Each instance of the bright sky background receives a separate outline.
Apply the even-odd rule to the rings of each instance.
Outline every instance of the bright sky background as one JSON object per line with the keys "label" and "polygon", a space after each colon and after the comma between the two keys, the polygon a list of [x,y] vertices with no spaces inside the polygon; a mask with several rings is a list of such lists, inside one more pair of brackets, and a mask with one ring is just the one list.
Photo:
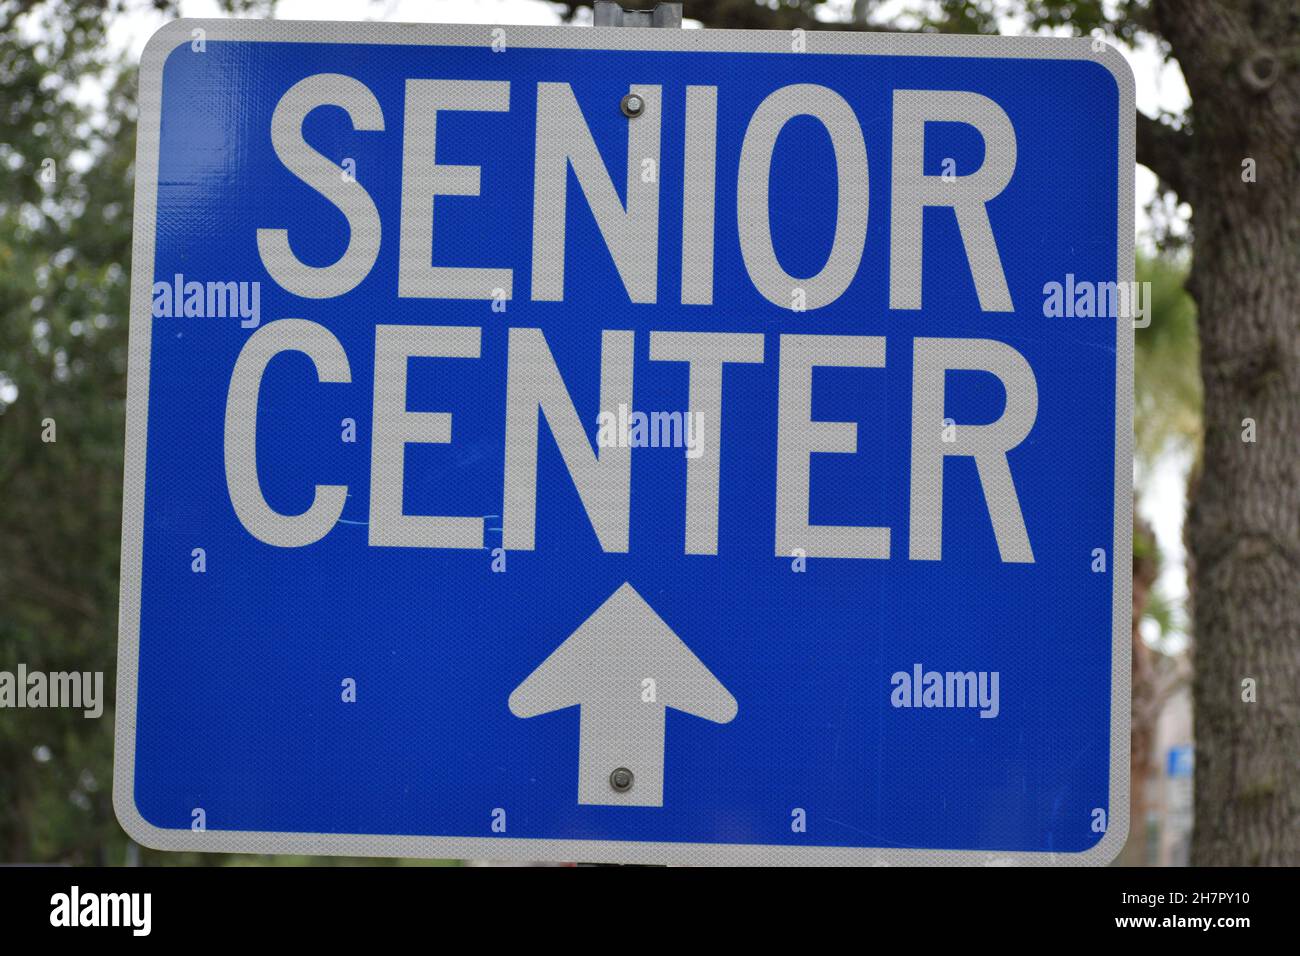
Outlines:
{"label": "bright sky background", "polygon": [[[544,0],[279,0],[278,19],[515,24],[558,24],[558,13]],[[1181,604],[1187,593],[1182,535],[1188,461],[1184,458],[1169,458],[1156,468],[1148,483],[1138,509],[1154,528],[1165,563],[1158,586],[1166,597]],[[1120,47],[1135,74],[1137,107],[1150,116],[1165,111],[1181,115],[1190,99],[1178,65],[1166,62],[1153,43],[1137,49]],[[137,61],[150,35],[168,19],[141,1],[135,10],[113,23],[109,39],[113,46]],[[1150,224],[1143,209],[1156,192],[1156,177],[1139,165],[1136,178],[1138,247],[1150,249]],[[189,17],[218,17],[223,15],[216,0],[181,0],[182,15]],[[882,22],[895,11],[915,5],[914,0],[889,0],[875,16]],[[828,16],[847,17],[853,0],[828,0]],[[1003,24],[1003,33],[1022,32],[1014,21]],[[629,0],[628,6],[650,7],[654,0]],[[685,0],[685,14],[689,17],[691,0]],[[86,90],[92,98],[98,91]],[[1170,649],[1182,646],[1179,640]]]}

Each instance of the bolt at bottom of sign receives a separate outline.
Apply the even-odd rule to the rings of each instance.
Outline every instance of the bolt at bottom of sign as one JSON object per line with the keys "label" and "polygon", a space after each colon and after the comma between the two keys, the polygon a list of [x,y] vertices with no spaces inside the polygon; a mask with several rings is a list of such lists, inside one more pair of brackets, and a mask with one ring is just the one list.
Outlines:
{"label": "bolt at bottom of sign", "polygon": [[611,772],[609,780],[612,789],[620,793],[629,791],[632,787],[634,780],[634,776],[631,770],[621,767]]}

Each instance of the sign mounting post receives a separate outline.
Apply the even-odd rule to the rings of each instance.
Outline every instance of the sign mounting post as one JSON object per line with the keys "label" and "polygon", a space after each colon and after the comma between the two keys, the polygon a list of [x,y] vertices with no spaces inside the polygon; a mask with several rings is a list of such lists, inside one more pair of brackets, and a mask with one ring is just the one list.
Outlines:
{"label": "sign mounting post", "polygon": [[593,20],[596,27],[653,27],[680,28],[682,24],[682,2],[659,2],[649,9],[640,9],[626,8],[614,0],[595,0],[593,7]]}

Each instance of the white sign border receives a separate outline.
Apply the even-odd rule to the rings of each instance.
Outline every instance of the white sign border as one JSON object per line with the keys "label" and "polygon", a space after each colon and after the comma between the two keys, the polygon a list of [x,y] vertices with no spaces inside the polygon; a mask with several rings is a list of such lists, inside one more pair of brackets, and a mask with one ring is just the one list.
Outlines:
{"label": "white sign border", "polygon": [[[157,828],[142,817],[133,797],[148,399],[163,67],[169,55],[203,29],[206,40],[490,47],[499,25],[459,25],[184,19],[165,24],[146,44],[140,68],[125,455],[113,805],[123,829],[138,843],[153,849],[245,853],[706,865],[1103,865],[1113,860],[1125,843],[1129,826],[1130,732],[1133,338],[1131,322],[1117,320],[1114,538],[1112,550],[1113,621],[1109,821],[1099,844],[1081,853],[921,850],[901,848],[610,841],[602,840],[295,833]],[[1134,236],[1135,93],[1133,76],[1121,53],[1107,44],[1096,50],[1091,39],[842,32],[805,32],[806,53],[793,53],[790,31],[765,31],[507,26],[507,43],[522,48],[918,56],[944,56],[1082,60],[1100,63],[1117,81],[1119,107],[1117,281],[1135,279]]]}

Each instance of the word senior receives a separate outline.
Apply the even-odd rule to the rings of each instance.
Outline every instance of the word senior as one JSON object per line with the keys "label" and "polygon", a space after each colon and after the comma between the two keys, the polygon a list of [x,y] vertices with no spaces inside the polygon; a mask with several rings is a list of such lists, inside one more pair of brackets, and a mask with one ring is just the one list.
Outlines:
{"label": "word senior", "polygon": [[[744,266],[755,288],[772,304],[799,311],[819,309],[838,300],[856,276],[866,244],[869,170],[865,139],[855,111],[837,91],[814,83],[779,87],[760,103],[749,122],[739,154],[736,214]],[[921,309],[923,211],[930,206],[953,210],[982,312],[1012,312],[1014,307],[985,205],[1008,186],[1016,166],[1016,135],[1008,115],[992,99],[967,90],[894,90],[890,210],[889,306],[900,311]],[[570,169],[579,184],[632,303],[655,303],[658,297],[660,185],[660,143],[663,120],[660,85],[631,85],[644,108],[628,125],[626,203],[621,200],[569,83],[538,83],[533,195],[531,298],[535,301],[563,301],[566,263],[566,213]],[[501,264],[438,266],[432,263],[437,196],[479,196],[482,167],[437,162],[438,116],[445,112],[505,112],[511,109],[510,81],[407,79],[404,122],[397,295],[404,298],[509,300],[514,294],[513,269]],[[326,265],[305,264],[293,252],[288,229],[269,227],[257,229],[257,248],[266,271],[286,291],[307,299],[332,298],[349,292],[368,276],[379,255],[384,229],[377,206],[364,185],[307,144],[302,123],[318,106],[342,107],[358,132],[383,132],[389,120],[371,90],[357,79],[334,73],[309,76],[292,86],[277,103],[271,122],[271,144],[283,165],[345,215],[351,237],[341,257]],[[784,272],[773,245],[769,204],[770,165],[782,129],[800,115],[813,117],[826,128],[834,150],[837,207],[834,237],[825,263],[815,275],[799,279]],[[682,305],[711,305],[714,297],[718,88],[690,85],[686,91],[682,229]],[[923,166],[926,123],[961,123],[975,128],[985,141],[982,166],[964,175],[926,175]]]}

